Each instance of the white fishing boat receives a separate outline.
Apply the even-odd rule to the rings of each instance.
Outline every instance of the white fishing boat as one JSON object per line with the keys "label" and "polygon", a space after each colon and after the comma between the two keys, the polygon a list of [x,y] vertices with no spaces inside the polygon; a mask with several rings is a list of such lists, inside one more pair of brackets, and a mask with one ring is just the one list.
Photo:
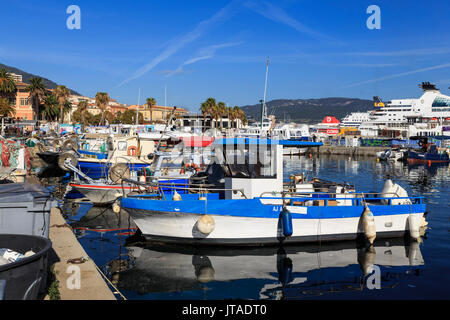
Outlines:
{"label": "white fishing boat", "polygon": [[[341,187],[335,186],[318,191],[301,183],[300,190],[285,191],[283,184],[283,170],[282,151],[283,145],[311,147],[320,145],[320,143],[296,141],[277,141],[261,139],[241,139],[235,138],[215,140],[215,145],[222,148],[226,161],[225,189],[218,193],[207,193],[207,189],[200,194],[183,194],[174,193],[172,198],[151,199],[138,196],[129,196],[121,198],[121,206],[129,213],[145,237],[164,242],[225,245],[256,245],[299,242],[327,241],[353,239],[365,236],[371,241],[378,237],[391,237],[402,236],[406,233],[417,239],[425,210],[425,205],[422,197],[409,197],[404,189],[388,180],[380,193],[350,192]],[[241,157],[242,161],[238,162],[237,157]]]}
{"label": "white fishing boat", "polygon": [[[107,205],[115,202],[118,198],[131,192],[151,192],[158,189],[157,187],[148,186],[144,187],[134,182],[147,183],[157,183],[161,185],[181,186],[187,188],[190,184],[189,178],[197,172],[206,168],[211,158],[211,154],[207,151],[188,152],[182,149],[169,152],[155,152],[152,164],[150,166],[137,170],[131,171],[127,165],[123,164],[118,164],[110,168],[107,179],[101,179],[93,180],[80,173],[75,173],[75,179],[68,185],[82,194],[92,203],[97,206]],[[179,193],[184,193],[181,189]]]}

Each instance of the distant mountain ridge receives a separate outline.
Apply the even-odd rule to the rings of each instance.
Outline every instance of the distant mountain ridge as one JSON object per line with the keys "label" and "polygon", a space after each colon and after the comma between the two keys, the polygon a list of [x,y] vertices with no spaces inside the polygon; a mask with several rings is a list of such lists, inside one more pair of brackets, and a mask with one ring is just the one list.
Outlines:
{"label": "distant mountain ridge", "polygon": [[[301,123],[316,123],[323,120],[326,116],[330,115],[335,117],[340,120],[348,114],[354,112],[364,112],[373,109],[373,100],[368,100],[355,98],[333,97],[328,98],[310,99],[277,99],[266,102],[267,110],[268,115],[274,114],[278,121],[293,121]],[[261,118],[261,104],[241,106],[241,108],[245,113],[248,118],[259,122]]]}
{"label": "distant mountain ridge", "polygon": [[[41,76],[28,73],[20,69],[2,64],[1,62],[0,64],[0,69],[4,68],[5,69],[9,72],[17,74],[22,75],[22,78],[23,82],[28,83],[31,78],[35,77],[39,77],[43,79],[43,82],[48,89],[55,89],[58,84],[48,79]],[[78,95],[82,95],[77,92],[69,88],[71,94]]]}

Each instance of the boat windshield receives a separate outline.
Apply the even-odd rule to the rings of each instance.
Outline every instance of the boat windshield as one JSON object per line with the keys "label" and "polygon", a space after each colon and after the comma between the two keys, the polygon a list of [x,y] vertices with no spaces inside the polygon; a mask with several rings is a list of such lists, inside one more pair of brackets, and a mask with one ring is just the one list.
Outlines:
{"label": "boat windshield", "polygon": [[275,152],[270,148],[254,148],[246,146],[238,146],[233,149],[226,148],[224,151],[226,162],[224,169],[225,177],[242,178],[276,178],[276,165]]}

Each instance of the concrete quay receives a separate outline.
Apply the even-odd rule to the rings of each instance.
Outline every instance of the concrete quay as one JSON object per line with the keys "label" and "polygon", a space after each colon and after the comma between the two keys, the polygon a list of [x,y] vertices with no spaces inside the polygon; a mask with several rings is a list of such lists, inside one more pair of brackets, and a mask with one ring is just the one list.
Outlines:
{"label": "concrete quay", "polygon": [[[94,262],[90,260],[87,254],[78,241],[72,230],[67,224],[59,209],[55,207],[51,209],[50,222],[50,231],[49,236],[52,243],[52,247],[56,255],[55,259],[56,261],[53,265],[53,271],[56,279],[59,283],[58,288],[61,300],[117,300],[98,270]],[[67,261],[73,259],[84,258],[88,260],[81,263],[70,263]],[[51,298],[47,295],[44,300],[48,300]]]}

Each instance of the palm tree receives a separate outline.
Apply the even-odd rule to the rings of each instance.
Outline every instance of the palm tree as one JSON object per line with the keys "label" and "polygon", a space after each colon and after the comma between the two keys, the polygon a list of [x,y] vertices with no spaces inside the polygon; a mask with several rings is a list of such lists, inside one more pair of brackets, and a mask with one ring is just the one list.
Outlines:
{"label": "palm tree", "polygon": [[101,116],[100,124],[103,125],[104,125],[105,120],[104,113],[108,104],[110,100],[110,98],[108,94],[104,92],[97,92],[96,96],[95,97],[97,107],[101,110],[102,115]]}
{"label": "palm tree", "polygon": [[203,116],[204,121],[203,122],[203,131],[205,131],[206,125],[206,118],[209,114],[209,109],[207,104],[205,103],[207,102],[203,102],[201,105],[200,110]]}
{"label": "palm tree", "polygon": [[80,114],[81,116],[82,121],[81,121],[83,125],[86,125],[86,113],[88,109],[88,101],[86,100],[81,100],[78,105],[77,108],[76,112]]}
{"label": "palm tree", "polygon": [[66,101],[70,95],[70,91],[66,86],[62,85],[58,85],[55,90],[55,95],[58,101],[60,108],[60,113],[59,120],[62,124],[64,120],[64,109],[67,105]]}
{"label": "palm tree", "polygon": [[227,112],[227,107],[225,103],[223,102],[219,102],[217,105],[217,114],[220,119],[220,123],[221,131],[223,130],[223,116],[225,116]]}
{"label": "palm tree", "polygon": [[202,103],[200,108],[203,114],[205,121],[205,127],[206,125],[206,115],[210,115],[211,116],[211,127],[213,127],[213,122],[212,120],[215,119],[216,114],[217,110],[217,104],[215,99],[210,97],[211,98],[207,98],[205,102]]}
{"label": "palm tree", "polygon": [[10,103],[8,99],[4,98],[0,98],[0,116],[2,117],[6,117],[13,116],[15,112],[15,110],[14,106]]}
{"label": "palm tree", "polygon": [[228,126],[231,128],[233,128],[235,120],[237,115],[234,108],[232,107],[227,108],[228,110],[228,117],[230,125]]}
{"label": "palm tree", "polygon": [[1,69],[0,70],[0,97],[8,98],[12,96],[13,96],[17,89],[15,81],[7,71],[7,70],[3,68]]}
{"label": "palm tree", "polygon": [[149,108],[150,112],[150,122],[154,121],[153,120],[152,115],[153,110],[152,109],[154,105],[155,107],[156,103],[156,99],[154,98],[147,98],[146,101],[147,107]]}
{"label": "palm tree", "polygon": [[47,94],[44,99],[43,101],[43,105],[42,116],[47,120],[53,121],[54,120],[58,117],[58,108],[59,104],[58,100],[54,94]]}
{"label": "palm tree", "polygon": [[247,125],[248,122],[244,111],[243,110],[239,108],[238,111],[239,109],[238,113],[239,111],[239,118],[241,121],[241,122],[244,126]]}
{"label": "palm tree", "polygon": [[32,108],[37,120],[40,116],[40,107],[45,96],[47,91],[44,82],[43,84],[43,79],[38,77],[34,77],[30,79],[30,85],[25,89],[29,91],[30,94],[28,99],[31,100],[31,101]]}

